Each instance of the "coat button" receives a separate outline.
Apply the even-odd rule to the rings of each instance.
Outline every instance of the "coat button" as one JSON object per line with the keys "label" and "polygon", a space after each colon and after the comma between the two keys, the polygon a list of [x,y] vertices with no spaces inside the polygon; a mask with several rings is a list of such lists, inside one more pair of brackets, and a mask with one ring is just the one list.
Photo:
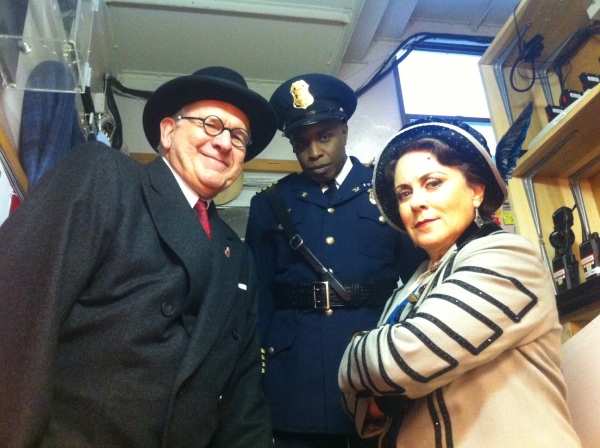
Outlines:
{"label": "coat button", "polygon": [[331,207],[326,210],[330,213],[334,213],[335,212],[335,208]]}
{"label": "coat button", "polygon": [[268,354],[271,355],[273,355],[275,351],[274,347],[270,347],[268,350]]}
{"label": "coat button", "polygon": [[161,308],[162,314],[166,317],[170,317],[173,315],[174,311],[174,306],[171,304],[167,302],[166,302],[162,304]]}
{"label": "coat button", "polygon": [[325,240],[328,245],[330,245],[334,244],[335,241],[333,237],[327,237]]}
{"label": "coat button", "polygon": [[232,330],[232,335],[235,340],[238,340],[240,335],[238,330],[235,326]]}
{"label": "coat button", "polygon": [[386,221],[384,216],[381,216],[378,218],[380,222],[384,222]]}

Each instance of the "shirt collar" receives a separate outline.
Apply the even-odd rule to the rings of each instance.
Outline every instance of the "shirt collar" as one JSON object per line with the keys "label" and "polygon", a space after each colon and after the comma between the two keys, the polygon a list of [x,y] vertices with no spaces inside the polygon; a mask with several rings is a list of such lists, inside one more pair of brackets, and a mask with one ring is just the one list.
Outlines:
{"label": "shirt collar", "polygon": [[337,186],[341,186],[351,170],[353,166],[352,162],[349,156],[348,156],[344,165],[342,169],[335,178]]}
{"label": "shirt collar", "polygon": [[[182,178],[174,169],[169,162],[164,156],[161,156],[162,159],[167,165],[173,174],[176,180],[186,199],[192,208],[195,206],[199,198],[199,196]],[[213,200],[205,200],[207,209],[210,205]]]}

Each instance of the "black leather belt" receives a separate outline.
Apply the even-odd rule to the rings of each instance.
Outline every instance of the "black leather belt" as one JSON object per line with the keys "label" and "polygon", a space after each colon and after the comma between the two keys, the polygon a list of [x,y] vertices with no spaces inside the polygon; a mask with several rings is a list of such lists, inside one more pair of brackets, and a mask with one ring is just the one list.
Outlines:
{"label": "black leather belt", "polygon": [[386,303],[393,291],[397,287],[397,283],[355,284],[343,285],[345,289],[349,292],[351,297],[349,301],[343,300],[327,282],[309,282],[293,285],[278,285],[276,293],[276,309],[320,310],[324,310],[332,308],[349,307],[357,307],[380,306]]}

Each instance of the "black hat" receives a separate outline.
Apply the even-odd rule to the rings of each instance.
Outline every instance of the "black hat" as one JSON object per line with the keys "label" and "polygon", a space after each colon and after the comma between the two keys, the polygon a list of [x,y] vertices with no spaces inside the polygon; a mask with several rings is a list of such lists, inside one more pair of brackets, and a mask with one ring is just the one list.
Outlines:
{"label": "black hat", "polygon": [[497,210],[507,197],[507,190],[504,182],[491,156],[485,138],[477,131],[471,127],[456,120],[433,117],[427,117],[405,125],[388,143],[376,162],[373,180],[374,190],[377,204],[381,212],[391,226],[401,231],[406,231],[399,214],[397,200],[393,183],[386,178],[386,166],[393,160],[397,159],[400,152],[407,145],[421,138],[433,138],[441,140],[457,151],[464,160],[479,165],[485,175],[486,184],[483,203],[492,210]]}
{"label": "black hat", "polygon": [[146,103],[143,114],[143,126],[146,138],[155,151],[160,141],[160,122],[166,117],[170,117],[185,106],[203,100],[217,100],[231,104],[245,113],[249,120],[250,124],[251,143],[246,149],[245,161],[250,160],[260,153],[271,141],[276,131],[276,119],[274,111],[266,99],[257,93],[249,89],[245,80],[240,74],[228,68],[215,66],[201,69],[188,76],[179,77],[169,81],[158,88],[151,96]]}
{"label": "black hat", "polygon": [[278,87],[271,97],[270,102],[276,111],[279,130],[283,131],[284,136],[288,136],[290,132],[301,127],[324,121],[335,120],[346,122],[353,114],[357,105],[357,98],[355,93],[348,85],[334,77],[321,74],[305,74],[288,80]]}

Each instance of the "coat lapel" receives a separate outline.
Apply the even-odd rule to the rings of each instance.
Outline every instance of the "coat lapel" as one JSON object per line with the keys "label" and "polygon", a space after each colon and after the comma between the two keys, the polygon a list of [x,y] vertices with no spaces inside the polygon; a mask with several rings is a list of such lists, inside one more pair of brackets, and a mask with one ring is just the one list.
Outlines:
{"label": "coat lapel", "polygon": [[373,172],[370,168],[366,167],[359,162],[357,158],[351,157],[353,163],[353,167],[344,181],[340,188],[336,203],[340,203],[348,201],[357,195],[372,188],[372,180]]}
{"label": "coat lapel", "polygon": [[182,261],[188,271],[190,286],[185,309],[197,315],[194,320],[190,343],[183,359],[176,383],[180,384],[193,373],[215,343],[238,295],[239,272],[243,268],[242,264],[248,262],[244,248],[238,237],[228,225],[219,218],[213,202],[209,208],[208,213],[214,240],[210,241],[167,165],[160,158],[146,165],[150,184],[144,186],[144,192],[150,213],[160,236]]}
{"label": "coat lapel", "polygon": [[211,244],[197,219],[194,211],[187,201],[169,168],[160,157],[146,165],[149,181],[148,185],[144,184],[144,195],[153,221],[160,236],[165,242],[182,261],[188,273],[190,285],[188,296],[188,301],[198,297],[206,287],[211,276],[211,263],[207,262],[211,257]]}
{"label": "coat lapel", "polygon": [[299,173],[293,180],[293,184],[292,188],[294,192],[294,196],[301,201],[312,203],[324,208],[326,207],[328,203],[321,189],[320,185],[309,178],[303,173]]}
{"label": "coat lapel", "polygon": [[[333,199],[332,205],[343,203],[347,201],[359,194],[372,188],[372,182],[373,170],[362,165],[358,159],[351,157],[353,166],[351,170]],[[309,202],[324,208],[330,205],[322,191],[320,185],[310,179],[303,172],[293,178],[293,188],[295,197],[301,201]]]}
{"label": "coat lapel", "polygon": [[244,268],[243,264],[248,262],[244,248],[239,238],[227,224],[219,218],[213,203],[209,209],[209,218],[213,235],[213,240],[211,244],[212,256],[211,274],[206,284],[205,289],[201,292],[202,296],[191,341],[186,354],[182,362],[182,366],[177,378],[177,385],[181,383],[190,376],[206,356],[210,349],[214,347],[224,325],[227,321],[238,294],[239,280],[246,277],[238,275]]}

